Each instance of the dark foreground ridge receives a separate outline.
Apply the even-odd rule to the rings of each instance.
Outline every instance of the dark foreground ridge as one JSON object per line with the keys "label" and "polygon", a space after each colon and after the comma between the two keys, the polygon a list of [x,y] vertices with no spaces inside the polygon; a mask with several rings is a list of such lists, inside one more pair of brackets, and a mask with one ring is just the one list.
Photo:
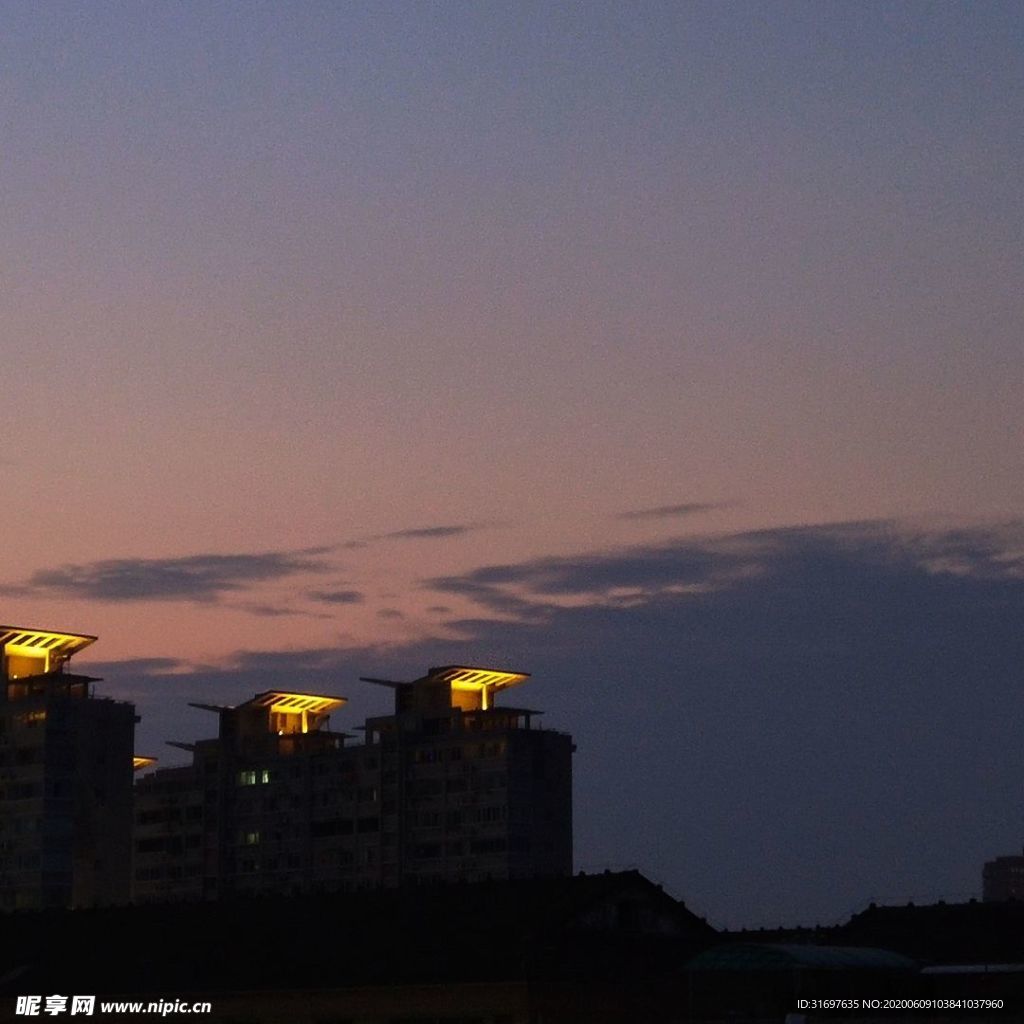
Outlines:
{"label": "dark foreground ridge", "polygon": [[[13,1020],[16,995],[85,994],[127,999],[209,1001],[214,1011],[204,1021],[321,1024],[331,1021],[507,1024],[593,1020],[599,1024],[712,1020],[781,1020],[804,997],[947,998],[957,996],[1001,998],[1016,1014],[1024,1005],[1024,905],[1012,903],[867,908],[840,928],[721,933],[636,871],[546,879],[433,885],[336,893],[66,911],[18,912],[0,916],[0,1020]],[[971,1016],[976,1021],[1020,1019],[1005,1013]],[[953,1012],[928,1017],[936,1022],[964,1019]],[[884,1019],[850,1013],[846,1020]]]}
{"label": "dark foreground ridge", "polygon": [[412,1020],[433,1006],[432,1020],[530,1020],[536,1007],[543,1007],[546,1020],[570,1019],[591,1004],[591,1019],[624,1019],[604,1014],[650,1004],[651,1019],[657,1019],[663,978],[716,939],[714,929],[636,871],[555,879],[451,884],[294,897],[277,896],[203,904],[169,904],[89,910],[12,913],[0,919],[0,1003],[8,1013],[19,993],[97,993],[131,997],[209,999],[218,1019],[239,1021]]}

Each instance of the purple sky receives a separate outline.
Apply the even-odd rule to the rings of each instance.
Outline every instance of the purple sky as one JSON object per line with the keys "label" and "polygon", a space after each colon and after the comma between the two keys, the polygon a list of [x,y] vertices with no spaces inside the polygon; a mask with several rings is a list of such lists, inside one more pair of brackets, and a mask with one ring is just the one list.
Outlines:
{"label": "purple sky", "polygon": [[380,670],[411,678],[436,662],[493,663],[534,672],[528,703],[576,737],[578,866],[637,865],[718,924],[836,921],[870,900],[957,898],[979,892],[981,862],[1024,844],[1022,716],[1024,321],[1024,10],[1016,3],[136,4],[56,3],[1,7],[0,334],[6,361],[2,466],[8,481],[3,621],[99,634],[79,665],[105,674],[104,693],[135,699],[143,716],[139,745],[171,765],[181,756],[162,741],[192,738],[212,725],[187,700],[235,701],[267,686],[298,685],[350,696],[340,728],[384,707],[355,677]]}

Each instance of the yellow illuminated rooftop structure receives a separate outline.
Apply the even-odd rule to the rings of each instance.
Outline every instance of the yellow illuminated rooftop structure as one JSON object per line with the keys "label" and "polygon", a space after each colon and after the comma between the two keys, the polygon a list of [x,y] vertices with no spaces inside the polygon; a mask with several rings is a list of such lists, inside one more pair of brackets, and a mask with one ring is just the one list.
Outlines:
{"label": "yellow illuminated rooftop structure", "polygon": [[529,674],[472,667],[456,666],[447,666],[430,669],[428,679],[449,681],[454,689],[473,690],[481,690],[485,688],[493,692],[520,684],[529,678]]}
{"label": "yellow illuminated rooftop structure", "polygon": [[269,729],[281,735],[293,733],[305,733],[318,730],[330,713],[347,703],[345,698],[281,691],[269,691],[257,695],[240,707],[245,708],[266,708],[269,713]]}
{"label": "yellow illuminated rooftop structure", "polygon": [[520,684],[529,678],[530,674],[463,666],[446,666],[431,669],[428,678],[432,680],[444,681],[450,683],[454,698],[457,692],[467,693],[478,696],[481,710],[487,710],[492,706],[493,695],[500,691]]}
{"label": "yellow illuminated rooftop structure", "polygon": [[280,734],[305,733],[318,730],[332,712],[347,703],[347,698],[273,690],[261,693],[236,707],[228,707],[196,703],[190,705],[201,709],[240,715],[250,723],[249,728],[258,731],[266,730]]}
{"label": "yellow illuminated rooftop structure", "polygon": [[273,713],[288,714],[328,714],[347,703],[345,698],[281,691],[269,691],[257,695],[242,706],[257,706],[268,707]]}
{"label": "yellow illuminated rooftop structure", "polygon": [[74,654],[97,640],[95,636],[66,633],[12,626],[0,626],[0,646],[3,656],[3,674],[9,680],[45,674],[56,670]]}
{"label": "yellow illuminated rooftop structure", "polygon": [[[494,693],[525,682],[529,677],[528,673],[515,672],[470,666],[443,666],[431,668],[426,676],[412,683],[402,683],[369,677],[361,677],[365,681],[398,688],[434,683],[449,683],[454,704],[468,710],[475,708],[487,710],[492,706]],[[468,695],[470,699],[465,701],[459,699],[460,694]]]}

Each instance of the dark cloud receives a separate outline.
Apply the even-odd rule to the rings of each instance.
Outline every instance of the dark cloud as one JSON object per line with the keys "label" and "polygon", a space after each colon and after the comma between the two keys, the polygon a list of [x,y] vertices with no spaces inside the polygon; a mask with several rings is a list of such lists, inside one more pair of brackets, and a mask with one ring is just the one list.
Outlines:
{"label": "dark cloud", "polygon": [[[507,614],[515,618],[524,620],[535,616],[541,609],[539,602],[534,597],[528,599],[502,589],[490,582],[476,579],[474,573],[469,576],[439,577],[425,581],[423,585],[432,590],[453,594],[472,599],[494,611]],[[486,575],[487,570],[477,570]]]}
{"label": "dark cloud", "polygon": [[69,565],[39,571],[19,587],[23,592],[108,601],[178,600],[211,602],[226,592],[238,591],[254,584],[285,578],[298,573],[326,571],[330,567],[320,557],[326,550],[320,548],[294,552],[269,552],[246,554],[204,554],[168,559],[116,559]]}
{"label": "dark cloud", "polygon": [[394,608],[383,608],[377,611],[377,616],[382,619],[395,620],[406,618],[403,612]]}
{"label": "dark cloud", "polygon": [[425,585],[433,590],[470,597],[491,608],[524,612],[543,598],[574,595],[606,595],[613,591],[627,589],[652,592],[664,587],[709,585],[733,572],[747,570],[756,563],[758,555],[751,550],[752,542],[731,539],[714,543],[698,541],[672,542],[568,558],[546,558],[516,565],[484,566],[463,575],[426,580]]}
{"label": "dark cloud", "polygon": [[731,503],[682,503],[651,508],[627,511],[617,514],[615,518],[625,520],[633,520],[656,519],[682,517],[709,512],[730,506]]}
{"label": "dark cloud", "polygon": [[623,594],[649,598],[664,592],[693,594],[733,588],[743,581],[777,574],[797,564],[805,571],[877,571],[879,566],[898,566],[933,575],[966,573],[976,577],[994,574],[1005,578],[1021,571],[1021,555],[1013,555],[1012,536],[1017,527],[939,532],[915,532],[893,523],[877,521],[814,527],[784,528],[708,538],[686,538],[579,556],[543,558],[524,563],[484,566],[458,576],[441,577],[425,580],[423,585],[435,591],[461,594],[495,610],[526,612],[557,604],[560,598],[587,597],[597,601],[616,601]]}
{"label": "dark cloud", "polygon": [[406,529],[379,535],[373,539],[385,540],[392,539],[442,539],[463,536],[481,528],[474,525],[439,525],[430,527]]}
{"label": "dark cloud", "polygon": [[325,591],[310,591],[307,596],[313,600],[329,604],[349,604],[362,603],[365,595],[360,591],[349,589],[340,589]]}
{"label": "dark cloud", "polygon": [[269,618],[301,617],[310,618],[324,618],[328,617],[321,613],[311,612],[306,609],[258,602],[239,602],[228,606],[235,609],[258,617]]}
{"label": "dark cloud", "polygon": [[344,549],[358,549],[368,547],[371,543],[392,540],[429,540],[458,538],[480,530],[503,524],[491,523],[469,523],[467,524],[446,524],[414,528],[409,528],[370,536],[363,539],[351,540],[340,545]]}
{"label": "dark cloud", "polygon": [[189,739],[213,723],[182,718],[184,700],[235,701],[280,684],[351,697],[333,725],[349,731],[368,715],[386,712],[389,695],[356,682],[359,674],[412,679],[430,665],[464,663],[523,668],[534,677],[510,702],[543,709],[545,727],[573,732],[576,744],[576,849],[579,868],[634,863],[719,924],[772,924],[840,920],[870,901],[961,899],[978,893],[983,861],[1020,848],[1020,781],[1024,774],[1024,688],[1019,683],[1024,654],[1024,530],[1019,523],[984,529],[930,531],[877,522],[766,531],[480,569],[432,583],[477,601],[483,613],[447,621],[448,636],[382,647],[257,652],[187,674],[126,672],[123,687],[109,665],[106,686],[138,700],[144,734]]}

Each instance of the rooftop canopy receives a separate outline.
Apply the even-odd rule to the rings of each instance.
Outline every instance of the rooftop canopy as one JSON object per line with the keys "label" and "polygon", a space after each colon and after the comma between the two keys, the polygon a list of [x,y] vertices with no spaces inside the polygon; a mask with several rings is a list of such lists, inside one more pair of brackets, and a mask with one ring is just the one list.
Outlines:
{"label": "rooftop canopy", "polygon": [[361,680],[398,689],[402,689],[434,683],[448,683],[452,691],[475,694],[476,706],[484,710],[491,708],[494,694],[501,690],[520,684],[529,678],[530,674],[471,666],[442,666],[430,668],[426,675],[412,682],[401,682],[371,677],[361,677]]}
{"label": "rooftop canopy", "polygon": [[496,691],[520,684],[529,678],[529,674],[473,667],[457,666],[445,666],[438,668],[431,668],[427,678],[434,680],[443,680],[451,683],[453,689],[478,690],[485,688]]}
{"label": "rooftop canopy", "polygon": [[328,714],[347,703],[346,698],[286,691],[272,690],[263,692],[237,706],[225,705],[215,705],[197,702],[190,702],[190,706],[209,711],[220,712],[262,707],[279,714]]}
{"label": "rooftop canopy", "polygon": [[341,707],[347,702],[346,698],[272,690],[257,695],[241,706],[257,706],[269,708],[273,713],[288,714],[328,714]]}
{"label": "rooftop canopy", "polygon": [[250,731],[265,731],[283,736],[298,733],[318,732],[332,712],[347,703],[346,698],[279,690],[264,691],[236,707],[231,707],[194,703],[190,706],[221,713],[222,731],[226,715],[231,721],[247,723],[241,727]]}
{"label": "rooftop canopy", "polygon": [[90,635],[65,633],[17,626],[0,626],[0,645],[5,659],[4,674],[10,679],[43,674],[54,671],[78,651],[94,642],[98,638]]}

